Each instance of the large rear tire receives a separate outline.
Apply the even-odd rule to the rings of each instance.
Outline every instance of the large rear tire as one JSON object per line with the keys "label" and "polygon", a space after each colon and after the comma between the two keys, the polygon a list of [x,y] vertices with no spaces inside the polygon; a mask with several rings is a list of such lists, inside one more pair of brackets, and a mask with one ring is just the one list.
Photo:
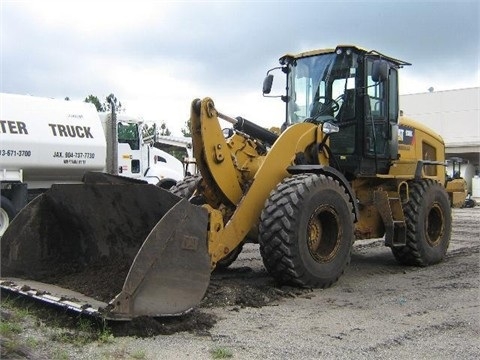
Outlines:
{"label": "large rear tire", "polygon": [[9,199],[1,195],[0,202],[0,236],[2,236],[15,216],[15,209],[13,205]]}
{"label": "large rear tire", "polygon": [[447,193],[442,185],[435,181],[430,179],[426,179],[410,183],[409,199],[404,207],[404,211],[406,220],[407,233],[406,246],[398,247],[392,247],[392,253],[398,262],[405,265],[426,266],[434,264],[443,260],[449,245],[451,235],[452,221],[451,209]]}
{"label": "large rear tire", "polygon": [[354,220],[353,207],[345,188],[337,181],[327,176],[314,174],[298,174],[284,180],[270,194],[261,215],[259,233],[260,252],[267,270],[279,283],[310,287],[329,287],[343,274],[350,261],[352,244],[354,240]]}

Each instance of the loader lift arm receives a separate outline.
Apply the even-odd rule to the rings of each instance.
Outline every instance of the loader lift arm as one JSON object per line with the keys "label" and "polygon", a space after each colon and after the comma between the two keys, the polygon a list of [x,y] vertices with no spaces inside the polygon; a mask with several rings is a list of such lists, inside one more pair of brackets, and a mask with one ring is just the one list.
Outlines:
{"label": "loader lift arm", "polygon": [[[238,138],[225,139],[219,124],[219,116],[226,117],[215,109],[212,99],[206,98],[201,101],[197,99],[192,102],[191,112],[192,139],[194,147],[194,155],[196,159],[204,181],[203,187],[213,189],[204,193],[206,202],[205,206],[209,212],[208,247],[211,258],[213,269],[217,262],[224,258],[242,242],[253,227],[258,224],[261,212],[270,193],[281,181],[290,176],[289,167],[294,165],[298,154],[309,154],[309,148],[323,139],[322,124],[300,123],[288,128],[275,140],[274,144],[266,154],[252,154],[253,159],[261,158],[261,163],[248,185],[248,189],[243,184],[234,150]],[[207,194],[215,194],[210,199]],[[325,158],[319,163],[326,163]],[[323,157],[323,152],[317,155]]]}

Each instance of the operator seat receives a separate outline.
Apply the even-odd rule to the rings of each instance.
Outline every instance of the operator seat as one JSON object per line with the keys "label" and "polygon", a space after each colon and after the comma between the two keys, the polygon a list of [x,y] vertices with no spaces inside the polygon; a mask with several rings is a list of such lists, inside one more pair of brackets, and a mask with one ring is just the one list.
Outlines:
{"label": "operator seat", "polygon": [[356,137],[355,107],[355,89],[347,89],[345,92],[342,103],[336,117],[337,121],[337,125],[341,126],[341,132],[330,134],[330,148],[335,155],[346,155],[355,153]]}
{"label": "operator seat", "polygon": [[345,92],[342,104],[336,117],[339,122],[350,120],[354,119],[355,113],[355,89],[347,89]]}

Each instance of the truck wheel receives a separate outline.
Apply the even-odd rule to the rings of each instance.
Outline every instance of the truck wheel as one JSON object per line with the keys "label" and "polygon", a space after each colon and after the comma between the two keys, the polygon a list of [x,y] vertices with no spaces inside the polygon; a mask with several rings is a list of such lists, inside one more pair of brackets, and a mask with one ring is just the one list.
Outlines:
{"label": "truck wheel", "polygon": [[407,233],[406,246],[398,247],[392,247],[392,253],[398,262],[405,265],[426,266],[440,262],[444,257],[448,248],[450,240],[452,224],[452,218],[451,209],[447,193],[442,185],[435,181],[430,179],[410,183],[409,199],[404,208],[404,212],[406,220]]}
{"label": "truck wheel", "polygon": [[476,202],[475,200],[471,198],[467,198],[465,201],[464,207],[467,208],[474,208],[476,206]]}
{"label": "truck wheel", "polygon": [[259,232],[260,252],[267,271],[279,282],[293,285],[311,287],[329,287],[343,274],[350,261],[352,244],[354,240],[354,221],[353,206],[344,187],[330,177],[314,174],[298,174],[284,180],[270,194],[261,213]]}
{"label": "truck wheel", "polygon": [[1,237],[6,230],[9,225],[9,224],[13,219],[15,215],[15,210],[13,205],[9,199],[3,196],[1,196],[0,203],[1,203],[0,210],[0,235]]}
{"label": "truck wheel", "polygon": [[184,179],[177,182],[176,185],[172,186],[169,190],[174,194],[180,197],[189,199],[193,194],[197,186],[200,182],[202,179],[200,175],[194,175],[192,176],[186,176]]}
{"label": "truck wheel", "polygon": [[172,188],[172,187],[176,185],[177,181],[176,181],[172,179],[163,179],[155,185],[163,189],[168,190]]}

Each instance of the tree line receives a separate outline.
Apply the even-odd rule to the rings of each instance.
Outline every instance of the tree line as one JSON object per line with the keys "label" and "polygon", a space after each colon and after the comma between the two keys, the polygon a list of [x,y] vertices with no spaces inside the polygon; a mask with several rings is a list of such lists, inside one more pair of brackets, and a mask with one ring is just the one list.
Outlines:
{"label": "tree line", "polygon": [[[125,109],[121,102],[117,98],[114,94],[108,95],[103,102],[95,95],[89,94],[84,100],[84,102],[93,104],[96,108],[97,112],[110,112],[112,109],[112,102],[115,107],[117,113],[125,112]],[[161,121],[157,129],[158,135],[163,136],[170,136],[171,132],[164,121]],[[183,136],[190,136],[189,121],[185,123],[186,128],[181,129]],[[146,131],[152,131],[153,127],[149,128],[147,125],[144,129],[149,129]],[[66,96],[65,100],[69,101],[71,99]]]}

